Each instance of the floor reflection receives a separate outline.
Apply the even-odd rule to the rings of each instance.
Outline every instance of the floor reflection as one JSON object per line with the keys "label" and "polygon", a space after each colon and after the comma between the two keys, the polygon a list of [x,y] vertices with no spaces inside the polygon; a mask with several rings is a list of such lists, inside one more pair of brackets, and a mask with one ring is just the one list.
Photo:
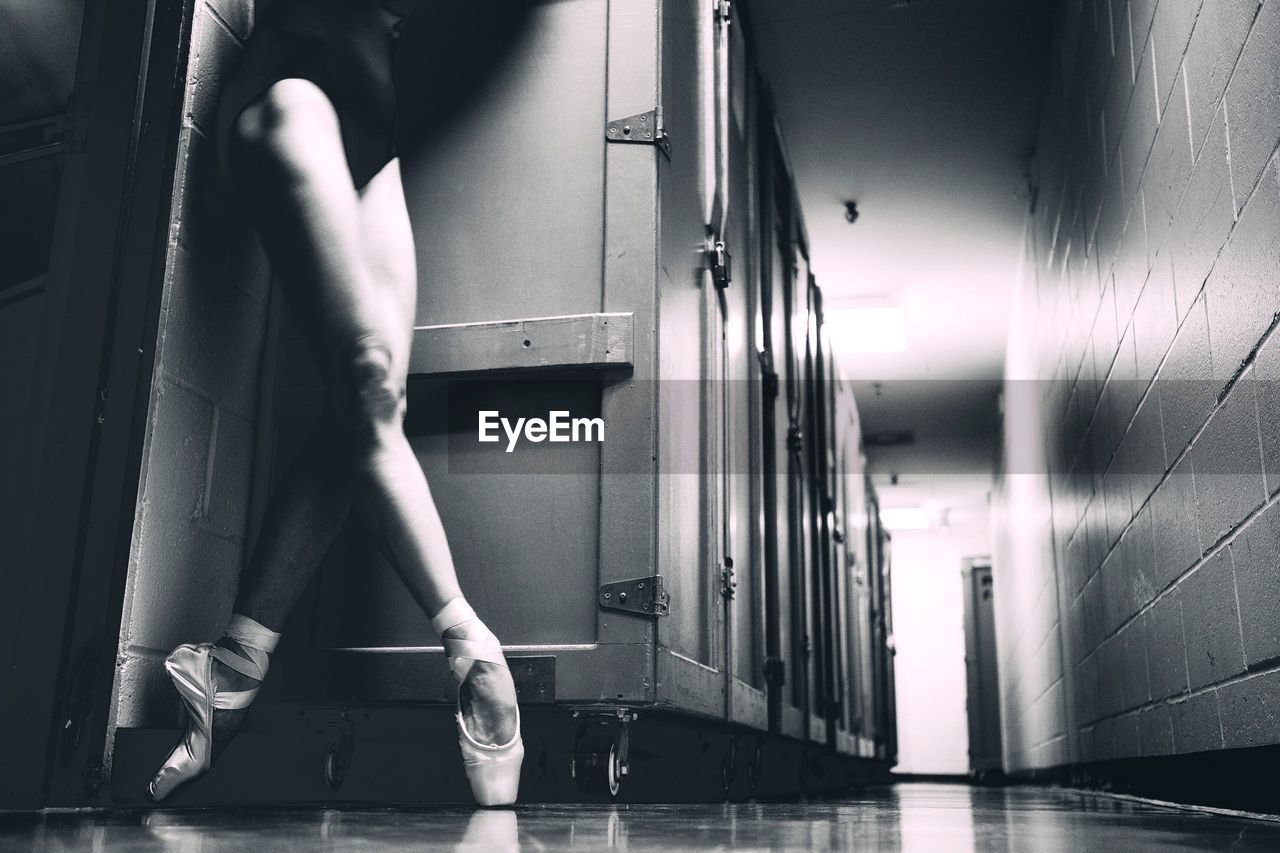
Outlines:
{"label": "floor reflection", "polygon": [[793,803],[645,806],[527,806],[514,810],[475,811],[456,809],[392,810],[357,809],[185,810],[97,814],[48,814],[40,818],[0,817],[0,849],[47,851],[163,851],[167,853],[400,850],[484,853],[523,850],[639,851],[758,850],[1044,851],[1220,850],[1280,851],[1280,824],[1184,812],[1130,801],[1038,788],[981,789],[955,785],[912,784],[863,792],[840,800]]}

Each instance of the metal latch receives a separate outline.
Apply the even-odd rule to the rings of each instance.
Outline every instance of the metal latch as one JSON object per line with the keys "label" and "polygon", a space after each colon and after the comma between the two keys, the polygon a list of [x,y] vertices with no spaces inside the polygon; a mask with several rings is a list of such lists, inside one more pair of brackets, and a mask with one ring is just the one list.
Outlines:
{"label": "metal latch", "polygon": [[647,577],[600,585],[599,603],[602,608],[653,616],[664,616],[669,614],[670,596],[665,589],[662,575],[655,575]]}
{"label": "metal latch", "polygon": [[721,594],[726,599],[733,599],[735,595],[736,585],[736,579],[734,569],[734,562],[732,558],[726,556],[723,560],[723,566],[721,574]]}
{"label": "metal latch", "polygon": [[779,686],[785,683],[785,661],[776,657],[768,657],[764,662],[764,674],[766,683],[770,685]]}
{"label": "metal latch", "polygon": [[657,145],[669,160],[671,155],[669,135],[660,127],[656,109],[646,112],[610,121],[606,125],[606,140],[610,142],[623,143],[651,144]]}
{"label": "metal latch", "polygon": [[726,288],[731,283],[731,257],[723,241],[716,241],[710,251],[711,261],[711,272],[715,285],[720,288]]}

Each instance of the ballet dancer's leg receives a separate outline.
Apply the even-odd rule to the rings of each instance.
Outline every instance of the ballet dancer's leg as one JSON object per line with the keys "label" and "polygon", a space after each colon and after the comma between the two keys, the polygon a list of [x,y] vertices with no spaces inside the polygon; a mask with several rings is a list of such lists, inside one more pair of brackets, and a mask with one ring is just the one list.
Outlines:
{"label": "ballet dancer's leg", "polygon": [[[349,442],[349,482],[353,505],[425,614],[434,615],[461,593],[446,535],[423,472],[403,432],[404,398],[417,291],[416,256],[397,160],[390,163],[357,193],[344,163],[338,117],[321,89],[304,80],[285,80],[247,110],[238,125],[244,149],[232,161],[242,165],[242,186],[253,195],[258,227],[272,263],[329,380],[338,421]],[[509,673],[499,666],[479,665],[462,686],[463,711],[478,740],[503,743],[515,733],[515,692]]]}
{"label": "ballet dancer's leg", "polygon": [[[422,472],[403,432],[404,393],[416,291],[412,238],[396,161],[359,192],[347,171],[336,112],[322,91],[307,80],[283,80],[243,111],[237,123],[231,160],[234,184],[253,218],[269,258],[330,387],[334,417],[321,425],[270,510],[236,610],[260,628],[282,625],[346,511],[346,503],[329,497],[346,492],[381,548],[426,613],[433,616],[461,595],[445,534]],[[480,742],[504,743],[515,736],[518,718],[513,684],[507,668],[490,662],[473,665],[459,691],[467,726]],[[228,655],[214,656],[212,690],[240,691],[260,680],[266,667],[236,666]],[[454,640],[492,636],[477,619],[450,628]],[[193,776],[171,773],[154,795],[157,799],[206,770],[211,758]],[[229,636],[218,644],[242,657],[262,654]],[[219,717],[232,729],[239,724],[237,709],[227,707],[214,716],[216,736]],[[335,440],[343,451],[322,458]],[[331,488],[337,475],[347,488]]]}

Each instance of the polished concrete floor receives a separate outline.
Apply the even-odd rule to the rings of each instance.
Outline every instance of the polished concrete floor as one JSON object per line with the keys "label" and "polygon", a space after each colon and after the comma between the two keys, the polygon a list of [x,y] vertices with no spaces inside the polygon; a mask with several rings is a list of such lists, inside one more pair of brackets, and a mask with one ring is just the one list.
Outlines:
{"label": "polished concrete floor", "polygon": [[771,850],[1034,851],[1104,851],[1191,850],[1280,851],[1280,823],[1195,813],[1114,798],[1039,788],[977,789],[958,785],[908,784],[860,793],[840,800],[797,803],[756,803],[720,805],[525,807],[512,811],[291,809],[255,811],[160,811],[102,814],[49,814],[39,818],[0,818],[0,850],[179,851],[197,853],[292,851],[394,851],[623,850],[628,851]]}

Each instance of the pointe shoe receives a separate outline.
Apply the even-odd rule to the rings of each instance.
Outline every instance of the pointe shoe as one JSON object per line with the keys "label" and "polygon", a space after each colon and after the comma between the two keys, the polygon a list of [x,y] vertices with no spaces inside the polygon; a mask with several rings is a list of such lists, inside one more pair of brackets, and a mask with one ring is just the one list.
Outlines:
{"label": "pointe shoe", "polygon": [[195,645],[179,645],[166,659],[165,668],[181,699],[186,713],[186,723],[183,737],[151,779],[147,791],[149,799],[159,803],[181,787],[203,776],[212,766],[213,738],[213,714],[215,710],[234,710],[248,707],[258,692],[258,688],[242,691],[214,692],[212,664],[216,660],[251,677],[262,677],[246,670],[253,664],[226,649],[207,643]]}
{"label": "pointe shoe", "polygon": [[[464,767],[475,801],[482,806],[501,806],[514,804],[517,798],[524,748],[520,728],[519,706],[516,707],[516,734],[505,744],[483,744],[468,731],[459,701],[455,715]],[[464,683],[472,667],[480,661],[508,668],[500,642],[482,623],[465,600],[458,598],[449,602],[432,621],[432,625],[442,640],[450,668],[459,684]],[[457,638],[445,636],[445,632],[469,622],[477,623],[471,629],[472,636]]]}
{"label": "pointe shoe", "polygon": [[243,691],[215,691],[214,686],[213,664],[215,660],[229,669],[252,679],[260,685],[269,667],[270,655],[274,650],[280,636],[250,618],[235,614],[229,623],[225,636],[236,642],[243,654],[224,647],[208,643],[178,646],[165,660],[165,668],[182,701],[186,717],[183,736],[147,785],[148,799],[158,802],[168,797],[181,787],[201,777],[210,769],[213,759],[213,713],[218,710],[238,710],[248,707],[258,693],[258,686]]}
{"label": "pointe shoe", "polygon": [[522,738],[519,729],[520,721],[518,705],[516,711],[517,732],[506,745],[483,744],[474,739],[466,727],[460,708],[455,715],[465,771],[477,804],[486,807],[513,805],[517,799],[524,749]]}

